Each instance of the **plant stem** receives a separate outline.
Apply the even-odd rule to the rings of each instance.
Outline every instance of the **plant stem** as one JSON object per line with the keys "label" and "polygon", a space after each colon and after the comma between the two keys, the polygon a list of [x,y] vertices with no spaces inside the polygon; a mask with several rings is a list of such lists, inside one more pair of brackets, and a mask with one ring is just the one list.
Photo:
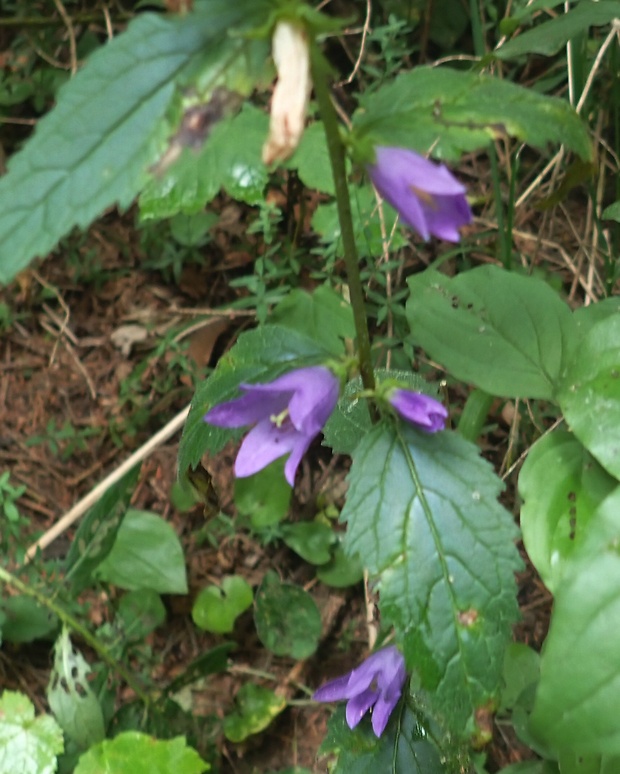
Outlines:
{"label": "plant stem", "polygon": [[356,330],[360,372],[364,389],[374,390],[375,383],[371,357],[370,341],[364,297],[359,268],[359,261],[355,241],[346,171],[344,146],[341,139],[338,118],[332,102],[328,82],[330,71],[329,65],[316,44],[311,43],[311,64],[315,93],[324,126],[334,181],[338,215],[343,245],[345,266]]}
{"label": "plant stem", "polygon": [[21,593],[31,597],[44,607],[52,612],[70,629],[76,633],[96,652],[103,662],[120,675],[137,696],[146,706],[150,706],[152,702],[151,698],[143,689],[128,669],[120,662],[113,657],[104,645],[84,626],[55,602],[20,580],[0,566],[0,580],[14,588]]}

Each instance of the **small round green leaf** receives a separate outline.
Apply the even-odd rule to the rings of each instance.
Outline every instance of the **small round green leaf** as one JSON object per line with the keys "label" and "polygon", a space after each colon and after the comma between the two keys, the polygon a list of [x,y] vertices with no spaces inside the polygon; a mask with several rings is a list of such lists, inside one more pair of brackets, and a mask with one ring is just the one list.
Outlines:
{"label": "small round green leaf", "polygon": [[284,476],[284,459],[278,459],[254,475],[242,478],[236,478],[234,482],[234,498],[237,509],[240,514],[249,518],[253,528],[259,530],[278,523],[286,516],[291,498],[292,490]]}
{"label": "small round green leaf", "polygon": [[286,706],[286,700],[282,697],[276,696],[274,692],[261,686],[247,683],[240,690],[236,697],[236,710],[224,719],[224,733],[227,739],[236,743],[241,742],[249,736],[258,733],[266,728],[270,723]]}
{"label": "small round green leaf", "polygon": [[192,617],[196,625],[202,629],[216,633],[230,633],[233,629],[235,620],[243,612],[251,606],[253,599],[252,589],[246,581],[240,576],[226,576],[220,586],[212,585],[203,589],[197,597],[192,610]]}
{"label": "small round green leaf", "polygon": [[325,564],[331,560],[330,548],[337,539],[332,529],[329,525],[319,522],[306,522],[284,525],[281,529],[284,543],[310,564],[319,565]]}
{"label": "small round green leaf", "polygon": [[320,567],[317,571],[317,578],[326,585],[336,588],[345,588],[359,583],[363,577],[363,567],[361,562],[357,556],[349,557],[339,545],[334,552],[330,562]]}
{"label": "small round green leaf", "polygon": [[320,614],[314,601],[308,593],[299,587],[281,582],[275,572],[268,572],[256,594],[254,617],[258,635],[264,645],[276,655],[303,659],[315,652],[321,633],[321,621]]}

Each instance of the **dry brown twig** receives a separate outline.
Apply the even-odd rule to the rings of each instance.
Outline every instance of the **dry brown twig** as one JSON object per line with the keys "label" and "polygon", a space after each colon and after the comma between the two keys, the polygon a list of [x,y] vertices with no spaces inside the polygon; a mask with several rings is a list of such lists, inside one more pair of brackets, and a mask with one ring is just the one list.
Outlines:
{"label": "dry brown twig", "polygon": [[33,544],[28,548],[24,562],[29,563],[34,558],[38,551],[46,548],[63,533],[91,507],[116,483],[130,470],[149,456],[159,446],[165,442],[183,426],[188,415],[190,406],[188,405],[181,411],[157,433],[137,450],[75,505]]}

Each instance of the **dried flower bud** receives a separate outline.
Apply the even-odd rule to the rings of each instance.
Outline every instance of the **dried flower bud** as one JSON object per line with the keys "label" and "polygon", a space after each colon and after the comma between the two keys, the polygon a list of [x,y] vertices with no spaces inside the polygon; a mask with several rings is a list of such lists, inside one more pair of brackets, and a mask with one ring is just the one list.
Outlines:
{"label": "dried flower bud", "polygon": [[272,41],[272,53],[278,76],[272,99],[269,137],[263,147],[262,157],[266,165],[285,160],[293,154],[303,134],[308,102],[312,86],[311,82],[308,39],[303,29],[287,21],[282,21],[277,24]]}

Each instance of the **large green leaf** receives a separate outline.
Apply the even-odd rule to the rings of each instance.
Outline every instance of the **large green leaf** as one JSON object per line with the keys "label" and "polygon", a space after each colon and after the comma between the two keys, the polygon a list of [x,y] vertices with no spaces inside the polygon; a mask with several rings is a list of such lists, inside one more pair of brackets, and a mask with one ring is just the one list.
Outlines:
{"label": "large green leaf", "polygon": [[269,382],[287,371],[324,361],[330,354],[312,339],[291,329],[274,325],[268,325],[242,334],[233,348],[219,361],[216,369],[210,377],[199,385],[194,396],[179,448],[178,466],[182,476],[189,468],[195,468],[205,452],[217,453],[230,438],[239,436],[241,432],[213,426],[204,422],[203,417],[209,408],[238,396],[238,385],[243,382]]}
{"label": "large green leaf", "polygon": [[589,523],[595,510],[617,485],[617,481],[606,473],[572,434],[563,430],[558,430],[537,441],[531,448],[519,477],[519,492],[524,502],[521,511],[521,525],[525,547],[531,560],[549,589],[554,593],[561,578],[565,563],[586,537]]}
{"label": "large green leaf", "polygon": [[159,740],[137,731],[127,731],[110,740],[106,740],[94,746],[81,756],[74,774],[120,774],[125,771],[134,774],[200,774],[211,769],[191,747],[187,747],[184,739],[180,737],[165,741]]}
{"label": "large green leaf", "polygon": [[50,637],[57,630],[59,623],[57,616],[48,609],[37,603],[32,597],[24,595],[16,595],[0,600],[0,615],[2,615],[2,633],[5,640],[15,643],[24,643],[40,638]]}
{"label": "large green leaf", "polygon": [[559,402],[570,428],[603,467],[616,478],[620,478],[620,314],[614,314],[592,326],[580,345],[579,349],[568,369],[559,391]]}
{"label": "large green leaf", "polygon": [[595,324],[615,315],[620,316],[620,297],[616,296],[611,296],[602,300],[587,306],[580,306],[572,313],[577,326],[580,337],[584,337]]}
{"label": "large green leaf", "polygon": [[620,757],[616,756],[588,755],[577,753],[568,752],[559,754],[559,769],[562,774],[617,774],[620,770]]}
{"label": "large green leaf", "polygon": [[541,24],[532,29],[522,33],[494,51],[494,56],[503,59],[509,59],[531,53],[535,53],[550,56],[555,54],[572,38],[583,33],[590,26],[598,26],[607,24],[620,16],[620,3],[616,0],[599,0],[595,2],[588,0],[581,0],[578,5],[567,12]]}
{"label": "large green leaf", "polygon": [[150,589],[160,593],[177,594],[187,594],[187,581],[183,550],[173,527],[158,515],[150,512],[130,509],[127,513],[119,530],[114,545],[106,558],[97,568],[95,572],[96,577],[125,589],[132,590],[143,588]]}
{"label": "large green leaf", "polygon": [[268,116],[257,108],[247,105],[238,115],[224,120],[216,126],[198,153],[191,149],[184,150],[179,159],[165,174],[153,177],[145,188],[139,201],[142,219],[170,217],[179,213],[199,213],[223,188],[236,199],[255,205],[264,198],[264,191],[268,178],[268,173],[261,157],[262,146],[267,135],[269,122]]}
{"label": "large green leaf", "polygon": [[148,179],[148,169],[162,152],[168,130],[164,120],[175,91],[175,84],[190,62],[197,76],[200,70],[200,58],[205,57],[212,43],[226,35],[231,26],[249,22],[265,11],[265,3],[248,0],[232,3],[227,0],[202,0],[193,14],[168,18],[144,13],[130,23],[126,32],[116,37],[94,53],[84,68],[60,90],[56,107],[41,120],[33,137],[9,162],[9,171],[0,181],[0,282],[6,283],[34,257],[46,255],[73,226],[86,227],[107,208],[114,204],[127,207]]}
{"label": "large green leaf", "polygon": [[541,658],[541,676],[531,723],[532,730],[547,745],[558,751],[573,752],[583,755],[620,755],[620,591],[620,489],[616,489],[603,503],[590,522],[586,539],[567,564],[555,596],[553,617]]}
{"label": "large green leaf", "polygon": [[348,523],[344,547],[351,553],[358,554],[377,581],[383,622],[394,626],[409,667],[416,670],[448,726],[457,734],[463,734],[470,714],[486,705],[498,691],[506,642],[510,636],[510,626],[517,616],[514,573],[521,565],[514,541],[518,533],[512,518],[495,500],[503,487],[487,462],[479,457],[477,448],[452,432],[425,435],[408,427],[398,431],[388,423],[374,426],[355,449],[349,481],[349,492],[341,518]]}
{"label": "large green leaf", "polygon": [[542,95],[499,78],[442,67],[418,67],[398,76],[395,80],[360,100],[361,106],[354,117],[354,136],[361,140],[367,138],[374,144],[402,146],[425,153],[432,149],[436,158],[457,159],[461,153],[488,145],[491,140],[509,135],[536,147],[545,148],[549,142],[562,143],[585,159],[592,158],[592,146],[585,124],[565,100]]}
{"label": "large green leaf", "polygon": [[294,154],[286,164],[288,168],[296,169],[301,180],[305,186],[330,194],[335,195],[333,175],[325,135],[324,127],[322,121],[317,121],[305,129],[300,142]]}
{"label": "large green leaf", "polygon": [[575,325],[568,307],[546,283],[536,278],[522,276],[491,266],[483,266],[451,278],[430,270],[409,279],[410,296],[407,306],[407,316],[414,340],[455,377],[472,383],[489,393],[508,397],[553,398],[561,374],[575,347]]}
{"label": "large green leaf", "polygon": [[502,769],[499,774],[560,774],[560,770],[555,762],[540,760],[531,760],[510,765]]}
{"label": "large green leaf", "polygon": [[337,762],[329,770],[335,774],[405,774],[454,774],[468,769],[463,768],[464,761],[459,761],[457,756],[439,748],[423,717],[412,709],[402,700],[392,714],[385,731],[379,739],[375,736],[369,723],[365,719],[352,731],[345,721],[344,708],[339,709],[330,719],[327,733],[319,754],[337,755]]}
{"label": "large green leaf", "polygon": [[34,706],[28,697],[20,693],[5,690],[0,699],[0,774],[53,774],[57,769],[56,756],[64,751],[62,731],[52,716],[44,715],[35,718]]}

